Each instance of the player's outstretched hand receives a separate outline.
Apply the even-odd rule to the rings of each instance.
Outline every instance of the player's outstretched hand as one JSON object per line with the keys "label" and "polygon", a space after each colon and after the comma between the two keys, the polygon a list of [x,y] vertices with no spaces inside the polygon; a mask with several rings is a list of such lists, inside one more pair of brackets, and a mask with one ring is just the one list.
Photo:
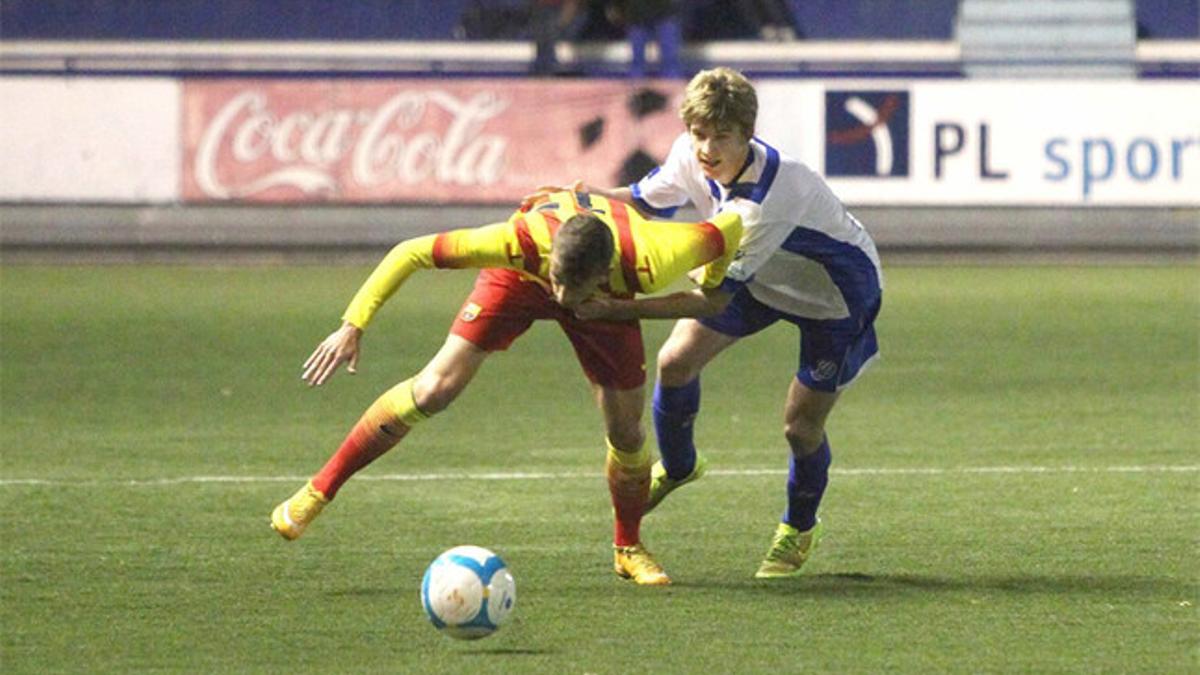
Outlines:
{"label": "player's outstretched hand", "polygon": [[582,320],[626,320],[634,317],[630,313],[628,303],[615,299],[600,297],[596,297],[588,300],[575,307],[574,312],[575,316]]}
{"label": "player's outstretched hand", "polygon": [[342,326],[332,333],[320,343],[303,365],[302,379],[310,386],[319,386],[328,380],[343,363],[348,363],[347,371],[352,374],[356,374],[359,355],[359,342],[363,330],[345,321]]}
{"label": "player's outstretched hand", "polygon": [[546,200],[550,194],[563,191],[586,192],[588,188],[582,180],[576,180],[569,186],[542,185],[536,188],[535,192],[529,194],[523,197],[520,206],[521,210],[526,211]]}

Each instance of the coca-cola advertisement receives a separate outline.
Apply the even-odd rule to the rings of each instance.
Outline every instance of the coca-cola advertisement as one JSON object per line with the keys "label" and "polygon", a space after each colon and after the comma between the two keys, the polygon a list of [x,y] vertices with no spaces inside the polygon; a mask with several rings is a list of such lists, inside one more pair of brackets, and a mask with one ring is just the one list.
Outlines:
{"label": "coca-cola advertisement", "polygon": [[539,185],[564,183],[576,178],[616,185],[635,180],[662,161],[682,127],[677,114],[682,88],[680,82],[644,83],[604,81],[453,80],[221,80],[185,81],[183,115],[184,141],[183,194],[187,201],[296,202],[412,202],[505,203],[515,201]]}

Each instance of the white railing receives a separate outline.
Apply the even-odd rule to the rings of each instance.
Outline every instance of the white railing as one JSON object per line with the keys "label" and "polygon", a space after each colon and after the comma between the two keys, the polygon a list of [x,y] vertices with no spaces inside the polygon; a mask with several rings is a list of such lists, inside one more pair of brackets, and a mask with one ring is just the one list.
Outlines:
{"label": "white railing", "polygon": [[[460,72],[465,73],[524,72],[536,55],[534,45],[528,42],[224,42],[193,41],[143,42],[69,41],[0,41],[0,71],[27,71],[51,73],[108,71],[153,72],[184,72],[209,71],[285,73],[320,71],[347,72]],[[745,42],[695,43],[684,48],[683,58],[688,62],[786,68],[801,64],[837,68],[847,64],[886,64],[915,67],[957,67],[960,47],[954,41],[868,42],[864,41],[815,42],[799,41],[787,43]],[[630,45],[623,42],[558,44],[557,55],[563,66],[592,66],[611,72],[627,69],[632,57]],[[657,61],[658,51],[652,44],[647,55],[651,62]]]}
{"label": "white railing", "polygon": [[[527,41],[495,42],[436,41],[432,42],[359,42],[65,41],[38,41],[0,40],[0,74],[130,73],[135,74],[243,73],[268,74],[326,73],[333,74],[372,73],[410,75],[434,73],[468,74],[517,74],[527,72],[535,56],[535,46]],[[857,75],[889,71],[951,75],[962,73],[963,54],[960,43],[952,41],[815,41],[771,42],[739,41],[692,43],[681,54],[686,63],[703,66],[718,64],[748,69],[802,73],[806,70]],[[633,55],[627,42],[559,43],[556,56],[562,65],[596,73],[619,74],[626,71]],[[1200,40],[1146,41],[1136,44],[1135,62],[1151,69],[1165,63],[1195,71],[1200,68]],[[657,47],[649,46],[648,61],[658,61]]]}

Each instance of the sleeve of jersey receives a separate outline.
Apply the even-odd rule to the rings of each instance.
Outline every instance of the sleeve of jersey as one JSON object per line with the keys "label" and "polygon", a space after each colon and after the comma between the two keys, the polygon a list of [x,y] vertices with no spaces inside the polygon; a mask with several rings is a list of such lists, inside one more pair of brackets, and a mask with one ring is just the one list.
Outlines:
{"label": "sleeve of jersey", "polygon": [[514,230],[508,223],[500,223],[479,228],[455,230],[406,240],[393,248],[362,285],[342,316],[344,320],[362,329],[366,328],[377,311],[416,270],[423,269],[440,269],[503,267],[513,266],[505,251]]}
{"label": "sleeve of jersey", "polygon": [[643,212],[661,218],[671,218],[677,209],[688,202],[689,198],[682,186],[683,171],[690,148],[690,142],[685,134],[675,141],[665,162],[659,167],[652,170],[641,180],[630,185],[633,199],[638,209]]}
{"label": "sleeve of jersey", "polygon": [[740,214],[736,212],[726,212],[718,214],[706,224],[716,229],[721,241],[720,254],[705,265],[694,279],[702,288],[711,289],[720,287],[726,290],[731,290],[726,283],[728,269],[736,257],[743,232],[742,219]]}
{"label": "sleeve of jersey", "polygon": [[738,252],[734,260],[729,266],[726,275],[727,288],[736,288],[735,284],[740,285],[749,283],[757,272],[776,251],[792,231],[793,226],[785,222],[763,220],[762,207],[749,200],[740,198],[734,200],[727,208],[726,212],[736,212],[741,214],[744,229]]}

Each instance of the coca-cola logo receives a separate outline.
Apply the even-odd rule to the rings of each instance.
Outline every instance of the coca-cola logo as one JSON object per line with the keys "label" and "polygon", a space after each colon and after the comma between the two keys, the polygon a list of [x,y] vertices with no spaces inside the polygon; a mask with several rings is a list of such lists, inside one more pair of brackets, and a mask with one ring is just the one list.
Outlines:
{"label": "coca-cola logo", "polygon": [[441,90],[399,91],[376,107],[314,109],[273,103],[265,91],[250,89],[231,95],[204,127],[196,147],[193,169],[197,186],[208,198],[225,199],[247,198],[274,188],[290,186],[306,194],[336,195],[340,190],[339,179],[352,181],[357,187],[367,189],[398,183],[410,185],[433,181],[441,185],[488,186],[501,180],[509,141],[500,135],[483,133],[483,126],[509,107],[509,100],[489,90],[462,97]]}

